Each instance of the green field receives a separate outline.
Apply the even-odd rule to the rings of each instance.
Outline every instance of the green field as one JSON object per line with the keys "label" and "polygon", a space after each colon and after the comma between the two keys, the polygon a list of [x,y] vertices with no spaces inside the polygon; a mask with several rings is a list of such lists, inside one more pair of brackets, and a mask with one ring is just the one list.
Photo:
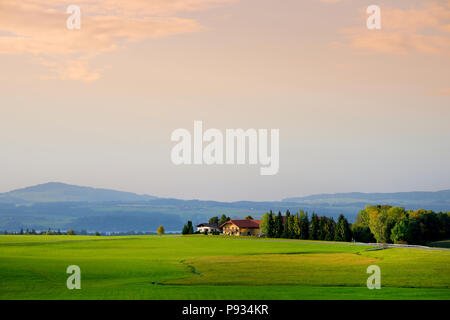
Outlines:
{"label": "green field", "polygon": [[[446,299],[450,299],[450,251],[430,250],[407,248],[392,248],[384,250],[374,250],[370,247],[337,243],[250,239],[216,236],[138,236],[116,237],[64,236],[0,236],[0,299]],[[77,265],[81,268],[82,290],[68,290],[66,286],[66,268],[70,265]],[[370,290],[366,287],[367,267],[374,264],[381,268],[381,290]]]}

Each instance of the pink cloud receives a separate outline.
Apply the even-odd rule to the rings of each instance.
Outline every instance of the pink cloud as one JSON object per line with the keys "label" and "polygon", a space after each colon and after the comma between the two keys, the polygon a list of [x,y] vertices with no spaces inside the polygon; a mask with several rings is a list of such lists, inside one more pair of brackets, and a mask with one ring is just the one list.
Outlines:
{"label": "pink cloud", "polygon": [[442,96],[450,96],[450,88],[446,88],[448,89],[439,89],[432,92],[433,95]]}
{"label": "pink cloud", "polygon": [[[450,0],[443,3],[425,3],[419,8],[401,9],[386,7],[381,7],[381,16],[382,26],[381,30],[368,30],[365,26],[365,21],[360,21],[361,27],[346,28],[341,30],[351,47],[361,52],[378,52],[394,54],[405,54],[417,52],[428,54],[445,55],[450,55]],[[365,12],[361,14],[365,20],[367,16]]]}
{"label": "pink cloud", "polygon": [[76,4],[81,8],[81,30],[70,30],[66,28],[66,21],[69,16],[65,10],[73,1],[65,0],[57,2],[59,7],[55,7],[55,1],[45,0],[25,0],[23,1],[5,1],[0,3],[0,54],[26,54],[37,56],[39,61],[62,79],[69,79],[90,82],[100,78],[100,72],[89,71],[88,63],[90,59],[101,53],[114,50],[131,42],[141,41],[150,38],[159,38],[173,35],[199,31],[204,28],[194,19],[182,18],[178,16],[179,12],[205,10],[221,3],[231,2],[235,0],[129,0],[125,1],[113,0],[77,0]]}

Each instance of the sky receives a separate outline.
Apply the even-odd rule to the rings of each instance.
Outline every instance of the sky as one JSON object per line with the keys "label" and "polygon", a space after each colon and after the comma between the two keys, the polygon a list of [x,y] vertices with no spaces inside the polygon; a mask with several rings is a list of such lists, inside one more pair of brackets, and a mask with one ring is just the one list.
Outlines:
{"label": "sky", "polygon": [[[74,0],[66,1],[34,0],[12,1],[0,0],[0,192],[51,181],[120,190],[165,197],[227,201],[248,200],[272,200],[319,193],[364,192],[434,191],[450,188],[450,0],[430,0],[365,1],[359,0],[224,0]],[[173,165],[170,153],[175,144],[170,138],[174,129],[185,128],[192,132],[195,120],[203,121],[204,129],[280,129],[280,165],[277,175],[260,176],[260,165]],[[366,26],[368,5],[378,5],[381,9],[381,30],[369,30]],[[81,29],[69,30],[66,25],[68,6],[75,4],[81,9]]]}

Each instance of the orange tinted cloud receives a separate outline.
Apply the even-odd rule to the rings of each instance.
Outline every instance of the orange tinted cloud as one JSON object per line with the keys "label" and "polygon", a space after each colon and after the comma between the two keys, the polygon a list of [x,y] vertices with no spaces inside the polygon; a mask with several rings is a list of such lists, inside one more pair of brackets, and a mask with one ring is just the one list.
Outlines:
{"label": "orange tinted cloud", "polygon": [[444,96],[450,96],[450,88],[446,89],[439,89],[432,92],[433,95]]}
{"label": "orange tinted cloud", "polygon": [[71,79],[89,82],[101,77],[98,72],[89,71],[88,63],[91,58],[100,53],[115,50],[128,42],[140,41],[149,38],[156,38],[202,30],[202,26],[196,21],[192,19],[177,17],[178,12],[204,10],[219,3],[230,2],[234,0],[129,0],[125,1],[113,0],[79,0],[75,2],[81,9],[81,30],[68,30],[65,23],[70,14],[66,14],[66,9],[74,0],[59,1],[55,8],[55,1],[45,0],[27,0],[10,2],[4,1],[0,3],[0,53],[7,54],[30,54],[38,57],[40,62],[58,75],[62,79]]}
{"label": "orange tinted cloud", "polygon": [[[381,30],[368,30],[365,26],[365,21],[360,22],[362,26],[357,28],[346,28],[342,30],[351,47],[359,51],[369,51],[396,54],[406,54],[414,52],[442,55],[450,55],[450,1],[435,3],[424,3],[421,8],[400,9],[388,7],[381,7],[381,22],[382,26]],[[364,18],[367,18],[365,11],[364,12]]]}

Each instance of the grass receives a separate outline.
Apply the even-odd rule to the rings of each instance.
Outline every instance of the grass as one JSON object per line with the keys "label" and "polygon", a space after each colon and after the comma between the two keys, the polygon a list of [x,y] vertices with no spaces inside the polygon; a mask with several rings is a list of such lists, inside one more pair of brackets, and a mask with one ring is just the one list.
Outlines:
{"label": "grass", "polygon": [[[365,251],[370,247],[321,242],[285,241],[257,241],[218,236],[136,236],[114,237],[64,236],[0,236],[0,299],[446,299],[450,299],[450,252],[446,251],[399,248],[371,251]],[[82,290],[67,290],[65,269],[70,265],[77,265],[81,267]],[[381,269],[382,290],[370,290],[366,288],[367,266],[377,264]]]}

